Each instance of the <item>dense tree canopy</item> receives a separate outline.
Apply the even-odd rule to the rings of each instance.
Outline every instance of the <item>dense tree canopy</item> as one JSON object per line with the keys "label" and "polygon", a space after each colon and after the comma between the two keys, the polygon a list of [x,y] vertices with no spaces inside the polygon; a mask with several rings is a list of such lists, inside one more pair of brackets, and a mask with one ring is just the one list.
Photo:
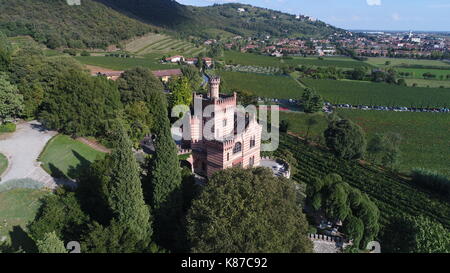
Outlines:
{"label": "dense tree canopy", "polygon": [[188,234],[193,252],[224,253],[262,253],[266,252],[285,253],[300,253],[312,251],[312,246],[307,236],[308,225],[299,205],[296,201],[296,194],[295,187],[292,181],[274,177],[270,170],[262,168],[250,169],[245,170],[236,168],[216,173],[207,184],[198,198],[194,200],[188,216]]}
{"label": "dense tree canopy", "polygon": [[321,111],[323,107],[323,100],[320,95],[316,94],[314,90],[307,88],[304,92],[301,98],[300,106],[303,108],[304,112],[309,113],[313,113]]}
{"label": "dense tree canopy", "polygon": [[342,180],[340,176],[336,174],[331,174],[322,179],[314,179],[308,184],[307,193],[307,201],[314,210],[323,212],[327,219],[335,221],[343,221],[343,232],[353,240],[354,245],[363,249],[371,241],[376,237],[379,231],[379,221],[380,213],[376,205],[369,198],[366,194],[362,194],[359,190],[353,188],[348,184]]}
{"label": "dense tree canopy", "polygon": [[355,159],[359,159],[363,157],[366,149],[366,143],[364,131],[359,126],[348,120],[334,120],[329,122],[328,128],[325,130],[324,135],[326,141],[327,147],[335,153],[335,155],[341,158],[354,160]]}
{"label": "dense tree canopy", "polygon": [[64,71],[62,74],[55,78],[53,84],[54,88],[48,90],[42,103],[39,118],[47,128],[55,129],[67,134],[82,136],[104,136],[104,124],[108,119],[113,119],[117,116],[117,112],[121,107],[118,89],[115,83],[106,79],[106,77],[92,77],[86,73],[78,70],[73,69],[69,71]]}
{"label": "dense tree canopy", "polygon": [[42,239],[36,241],[36,245],[38,249],[39,253],[66,253],[68,252],[66,248],[65,247],[64,242],[59,239],[55,232],[49,232],[51,233],[46,233]]}
{"label": "dense tree canopy", "polygon": [[8,67],[11,61],[12,54],[13,49],[11,44],[8,40],[6,36],[0,30],[0,71],[5,71]]}
{"label": "dense tree canopy", "polygon": [[6,74],[0,72],[0,124],[6,119],[11,118],[15,118],[20,116],[23,110],[23,96],[19,92],[16,86],[11,84]]}
{"label": "dense tree canopy", "polygon": [[186,77],[181,77],[170,83],[170,87],[171,93],[168,98],[169,102],[169,110],[173,109],[173,107],[179,105],[183,105],[190,106],[193,99],[193,96],[191,84],[188,78]]}

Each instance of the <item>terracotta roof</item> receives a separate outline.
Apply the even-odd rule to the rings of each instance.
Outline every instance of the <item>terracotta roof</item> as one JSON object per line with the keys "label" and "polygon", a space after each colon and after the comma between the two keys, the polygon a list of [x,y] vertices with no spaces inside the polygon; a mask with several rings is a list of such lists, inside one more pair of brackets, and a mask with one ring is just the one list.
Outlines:
{"label": "terracotta roof", "polygon": [[153,75],[157,77],[175,76],[183,75],[181,69],[171,69],[169,70],[162,70],[152,71]]}

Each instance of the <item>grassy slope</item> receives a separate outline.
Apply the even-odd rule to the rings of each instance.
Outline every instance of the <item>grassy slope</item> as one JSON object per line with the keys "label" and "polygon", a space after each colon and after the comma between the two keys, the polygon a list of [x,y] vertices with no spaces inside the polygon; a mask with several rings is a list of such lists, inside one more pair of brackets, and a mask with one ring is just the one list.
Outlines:
{"label": "grassy slope", "polygon": [[0,175],[5,171],[8,166],[8,161],[5,155],[4,155],[0,153]]}
{"label": "grassy slope", "polygon": [[257,96],[271,98],[286,99],[293,98],[295,99],[300,97],[303,91],[303,89],[295,80],[288,76],[283,76],[263,75],[250,73],[232,72],[227,72],[223,71],[220,74],[223,79],[227,89],[230,90],[236,89],[253,91]]}
{"label": "grassy slope", "polygon": [[[361,126],[367,134],[367,138],[370,139],[377,133],[394,132],[402,135],[400,171],[408,172],[415,167],[422,167],[439,171],[450,176],[450,168],[448,162],[448,156],[450,153],[450,115],[446,114],[432,113],[388,112],[380,111],[369,111],[347,110],[339,109],[340,116],[347,118],[355,122]],[[290,124],[289,130],[294,133],[302,136],[306,135],[308,128],[306,124],[306,119],[312,116],[301,113],[290,113],[282,112],[280,115],[280,120],[288,120]],[[310,128],[310,138],[323,144],[323,131],[328,127],[324,114],[315,114],[314,117],[319,123]]]}
{"label": "grassy slope", "polygon": [[69,6],[65,0],[16,0],[12,1],[0,1],[0,29],[9,36],[26,35],[30,35],[38,41],[43,43],[51,47],[76,47],[101,48],[109,45],[118,43],[123,40],[147,33],[155,29],[155,28],[137,21],[117,12],[110,8],[91,0],[83,0],[82,5],[76,6]]}
{"label": "grassy slope", "polygon": [[405,87],[381,83],[349,81],[321,80],[305,79],[302,81],[307,85],[314,88],[327,100],[333,103],[341,103],[373,105],[392,106],[421,107],[442,107],[450,105],[450,90],[438,88],[419,88]]}
{"label": "grassy slope", "polygon": [[370,57],[366,62],[372,65],[381,67],[385,67],[385,63],[388,61],[391,62],[390,66],[412,65],[434,66],[448,66],[450,69],[450,64],[447,63],[442,61],[436,60],[418,60],[414,59],[394,58],[378,58]]}
{"label": "grassy slope", "polygon": [[137,66],[146,67],[153,70],[158,70],[178,68],[178,65],[166,64],[161,64],[157,62],[153,55],[143,58],[120,58],[116,57],[94,56],[82,56],[74,57],[75,59],[84,64],[102,67],[111,69],[116,70],[125,70]]}
{"label": "grassy slope", "polygon": [[0,238],[7,236],[7,242],[13,241],[14,245],[19,245],[23,246],[27,249],[32,248],[33,244],[23,231],[26,231],[27,224],[34,219],[41,203],[40,200],[50,192],[44,190],[26,189],[14,189],[0,193]]}
{"label": "grassy slope", "polygon": [[105,155],[98,151],[97,151],[86,145],[65,135],[58,135],[49,142],[39,158],[43,164],[42,167],[53,176],[58,177],[63,177],[76,178],[78,172],[80,168],[84,168],[86,167],[95,160],[101,158]]}

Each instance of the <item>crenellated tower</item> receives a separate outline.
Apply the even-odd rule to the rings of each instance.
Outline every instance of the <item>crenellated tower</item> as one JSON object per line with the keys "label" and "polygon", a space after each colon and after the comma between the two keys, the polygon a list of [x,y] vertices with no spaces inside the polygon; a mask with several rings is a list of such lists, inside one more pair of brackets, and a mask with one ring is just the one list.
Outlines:
{"label": "crenellated tower", "polygon": [[217,99],[219,98],[220,80],[221,82],[220,77],[216,76],[211,76],[210,79],[210,90],[208,95],[210,99]]}

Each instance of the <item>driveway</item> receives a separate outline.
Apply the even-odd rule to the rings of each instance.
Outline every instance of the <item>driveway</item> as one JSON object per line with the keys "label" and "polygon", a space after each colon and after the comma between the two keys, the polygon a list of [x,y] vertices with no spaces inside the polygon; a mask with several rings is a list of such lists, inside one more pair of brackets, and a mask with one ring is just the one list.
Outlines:
{"label": "driveway", "polygon": [[17,125],[17,129],[15,133],[0,136],[0,153],[3,153],[8,159],[8,168],[1,177],[0,184],[10,180],[29,178],[42,183],[47,187],[53,189],[60,184],[69,184],[72,182],[62,179],[56,179],[52,177],[40,167],[40,163],[37,161],[38,157],[46,144],[57,132],[44,129],[39,122],[35,121],[24,122]]}

